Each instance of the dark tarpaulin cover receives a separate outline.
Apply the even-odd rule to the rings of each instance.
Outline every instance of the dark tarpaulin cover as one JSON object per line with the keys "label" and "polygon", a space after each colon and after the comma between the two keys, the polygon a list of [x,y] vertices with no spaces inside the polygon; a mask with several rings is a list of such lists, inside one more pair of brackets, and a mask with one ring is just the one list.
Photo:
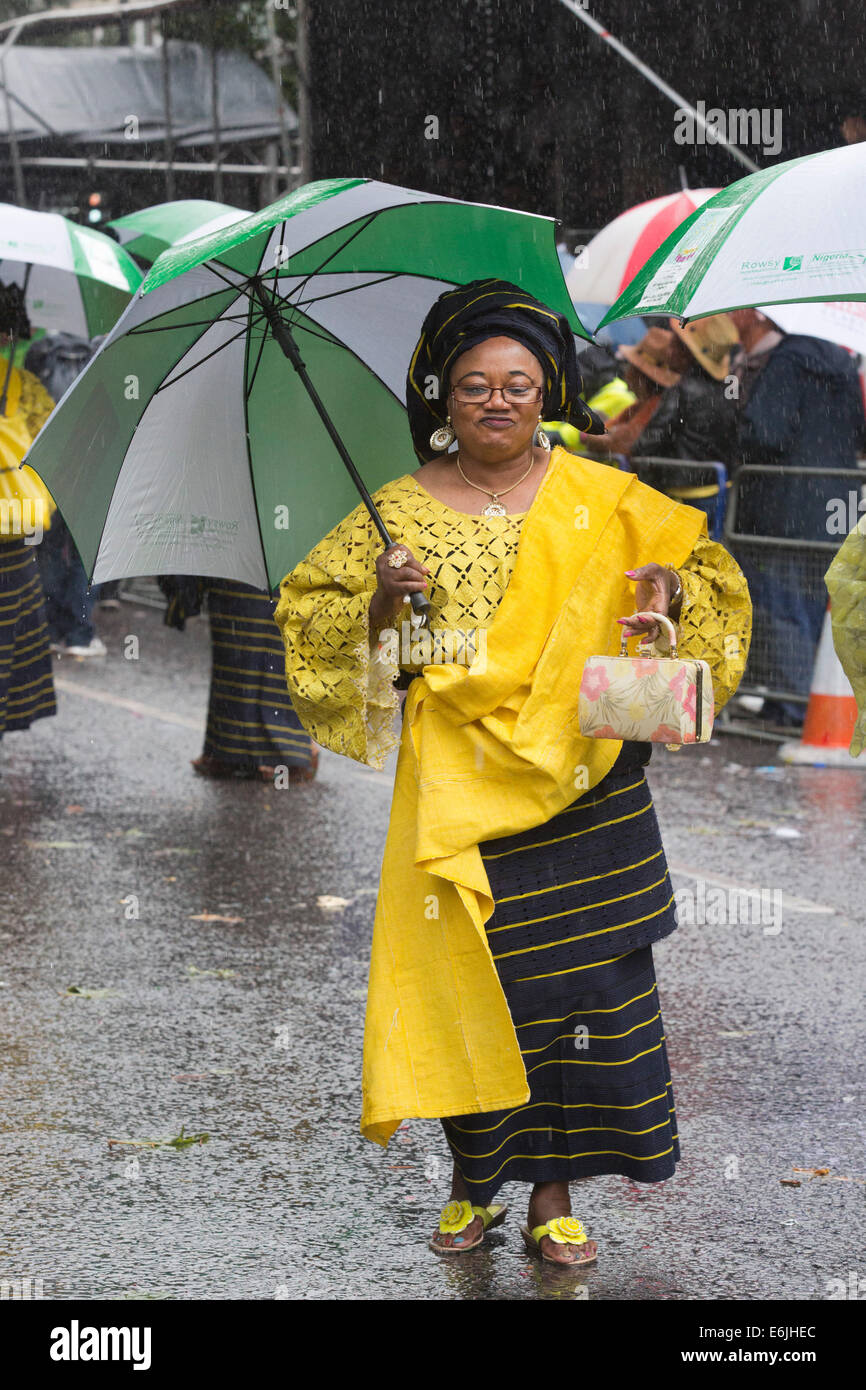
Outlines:
{"label": "dark tarpaulin cover", "polygon": [[[55,135],[83,144],[110,142],[131,147],[129,117],[135,116],[139,141],[158,141],[165,136],[162,56],[159,47],[28,47],[17,44],[6,55],[6,70],[15,130],[20,142]],[[221,141],[277,138],[279,131],[276,89],[266,73],[246,54],[230,50],[217,53]],[[172,135],[178,146],[213,143],[211,64],[210,51],[198,44],[169,40]],[[8,138],[6,103],[0,99],[0,142]],[[298,127],[295,112],[283,102],[288,130]]]}

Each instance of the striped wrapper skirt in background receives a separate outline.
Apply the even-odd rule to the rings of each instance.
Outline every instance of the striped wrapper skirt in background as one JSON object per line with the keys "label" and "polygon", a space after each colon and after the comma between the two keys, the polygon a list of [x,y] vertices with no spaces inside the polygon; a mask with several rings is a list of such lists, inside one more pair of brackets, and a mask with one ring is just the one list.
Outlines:
{"label": "striped wrapper skirt in background", "polygon": [[35,720],[56,714],[51,654],[45,615],[45,601],[34,546],[26,544],[23,539],[0,539],[0,737],[6,732],[25,729]]}
{"label": "striped wrapper skirt in background", "polygon": [[313,759],[312,742],[293,709],[286,687],[284,644],[273,618],[275,602],[261,591],[234,581],[208,581],[207,589],[213,660],[204,753],[239,766],[279,765],[309,768]]}
{"label": "striped wrapper skirt in background", "polygon": [[616,1173],[641,1182],[657,1182],[672,1176],[679,1155],[673,1094],[650,942],[669,934],[676,926],[675,904],[650,792],[641,766],[627,767],[627,754],[600,784],[541,827],[479,845],[496,906],[485,928],[522,1051],[531,1095],[519,1109],[442,1119],[446,1137],[472,1201],[486,1206],[505,1182],[546,1183]]}

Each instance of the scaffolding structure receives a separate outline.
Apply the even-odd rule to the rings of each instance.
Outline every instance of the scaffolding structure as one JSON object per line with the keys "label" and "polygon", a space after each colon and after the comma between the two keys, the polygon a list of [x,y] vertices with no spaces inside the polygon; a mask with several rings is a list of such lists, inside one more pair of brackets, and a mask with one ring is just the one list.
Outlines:
{"label": "scaffolding structure", "polygon": [[[297,132],[290,133],[282,93],[282,55],[272,5],[266,5],[271,76],[275,94],[274,122],[276,138],[267,141],[264,159],[250,144],[242,150],[243,159],[226,160],[221,126],[218,51],[214,42],[210,43],[211,159],[178,159],[172,122],[171,53],[165,34],[165,16],[170,12],[205,10],[205,0],[118,0],[114,3],[82,4],[42,11],[0,23],[0,90],[6,113],[7,144],[16,204],[28,207],[28,170],[161,174],[167,201],[177,197],[177,175],[210,176],[213,200],[223,202],[225,176],[242,175],[256,179],[260,205],[264,205],[309,179],[309,108],[304,57],[306,42],[306,8],[303,1],[297,5],[297,39],[293,55],[298,80],[299,104]],[[112,157],[80,152],[73,142],[51,128],[39,113],[8,89],[7,62],[18,40],[79,30],[100,36],[106,26],[119,27],[122,44],[130,44],[132,34],[147,31],[160,38],[164,127],[161,157]],[[16,106],[45,129],[45,138],[69,149],[69,153],[27,153],[15,129]],[[207,0],[207,9],[211,12],[227,0]],[[208,189],[195,188],[195,196],[208,196]]]}

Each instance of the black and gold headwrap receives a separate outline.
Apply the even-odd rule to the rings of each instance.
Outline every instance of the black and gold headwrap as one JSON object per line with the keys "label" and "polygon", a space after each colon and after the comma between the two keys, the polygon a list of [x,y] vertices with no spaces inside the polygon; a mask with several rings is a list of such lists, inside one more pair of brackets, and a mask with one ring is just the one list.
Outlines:
{"label": "black and gold headwrap", "polygon": [[490,337],[506,336],[520,342],[534,354],[545,372],[545,393],[542,408],[543,418],[565,421],[590,434],[604,433],[605,423],[579,398],[583,383],[578,367],[574,336],[567,319],[513,284],[496,278],[474,281],[441,294],[428,312],[407,374],[407,412],[415,452],[424,463],[438,456],[429,443],[431,433],[446,422],[448,411],[447,393],[451,366],[458,356]]}

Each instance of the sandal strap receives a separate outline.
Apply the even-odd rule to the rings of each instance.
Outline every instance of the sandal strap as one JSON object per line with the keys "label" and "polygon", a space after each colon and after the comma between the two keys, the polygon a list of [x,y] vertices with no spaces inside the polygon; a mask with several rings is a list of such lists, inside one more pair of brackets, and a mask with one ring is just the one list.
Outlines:
{"label": "sandal strap", "polygon": [[[567,1217],[563,1218],[553,1218],[546,1223],[534,1227],[531,1232],[533,1240],[538,1244],[546,1235],[558,1243],[581,1245],[587,1242],[587,1236],[581,1222],[575,1218]],[[562,1222],[569,1222],[569,1227],[562,1228]]]}

